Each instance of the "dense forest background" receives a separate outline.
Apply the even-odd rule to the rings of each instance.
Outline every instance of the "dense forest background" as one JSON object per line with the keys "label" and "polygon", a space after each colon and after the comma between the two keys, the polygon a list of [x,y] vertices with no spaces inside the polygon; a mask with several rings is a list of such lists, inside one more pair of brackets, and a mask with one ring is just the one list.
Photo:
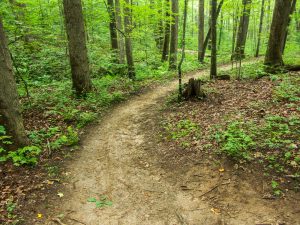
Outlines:
{"label": "dense forest background", "polygon": [[[295,0],[241,0],[237,1],[223,0],[215,1],[191,0],[43,0],[0,0],[0,160],[4,169],[0,171],[9,171],[17,176],[10,180],[6,178],[0,185],[14,187],[18,186],[22,172],[14,167],[25,165],[48,165],[41,169],[49,175],[52,167],[47,163],[63,152],[62,148],[69,147],[72,151],[76,149],[85,126],[99,118],[115,103],[125,100],[128,96],[139,93],[144,88],[154,84],[165,83],[181,74],[211,67],[211,78],[216,78],[216,73],[226,79],[244,79],[258,79],[276,74],[299,69],[300,61],[300,2]],[[288,96],[293,103],[299,100],[297,83],[287,78],[288,84],[280,94]],[[5,208],[4,222],[9,216],[7,206],[11,195],[5,194],[2,198],[1,207]],[[217,65],[230,64],[232,72],[217,71]],[[254,65],[243,66],[244,62],[255,61]]]}

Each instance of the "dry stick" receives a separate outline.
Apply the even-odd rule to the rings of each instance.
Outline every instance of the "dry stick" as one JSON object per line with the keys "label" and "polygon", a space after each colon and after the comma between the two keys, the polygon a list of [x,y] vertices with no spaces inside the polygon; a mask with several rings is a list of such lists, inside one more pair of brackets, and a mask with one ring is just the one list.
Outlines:
{"label": "dry stick", "polygon": [[207,194],[208,194],[213,191],[221,185],[226,185],[231,183],[231,179],[228,180],[228,181],[221,184],[219,184],[215,186],[206,192],[199,196],[199,198],[200,198],[206,195]]}
{"label": "dry stick", "polygon": [[67,225],[63,223],[62,223],[60,219],[56,218],[52,219],[52,221],[58,223],[60,225]]}
{"label": "dry stick", "polygon": [[215,186],[206,192],[199,196],[199,198],[200,198],[206,195],[207,194],[208,194],[213,191],[220,186],[219,184]]}
{"label": "dry stick", "polygon": [[69,217],[67,218],[81,224],[85,225],[87,224],[76,219]]}

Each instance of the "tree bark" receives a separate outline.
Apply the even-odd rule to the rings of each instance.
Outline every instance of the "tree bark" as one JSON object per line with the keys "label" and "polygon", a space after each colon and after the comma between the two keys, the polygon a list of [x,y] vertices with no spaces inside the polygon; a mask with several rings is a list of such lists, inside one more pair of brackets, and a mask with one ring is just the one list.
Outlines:
{"label": "tree bark", "polygon": [[219,52],[220,51],[222,40],[223,31],[224,21],[223,13],[221,11],[221,20],[220,21],[221,25],[220,23],[219,33],[218,48]]}
{"label": "tree bark", "polygon": [[211,0],[211,43],[212,47],[211,52],[211,61],[210,78],[212,79],[216,79],[217,75],[217,0]]}
{"label": "tree bark", "polygon": [[132,48],[131,35],[132,24],[131,17],[132,16],[130,8],[129,9],[130,4],[129,0],[125,0],[126,5],[124,7],[124,18],[125,36],[125,45],[126,55],[128,70],[128,74],[129,78],[134,79],[135,79],[136,73],[135,75],[135,70],[133,56]]}
{"label": "tree bark", "polygon": [[199,0],[199,13],[198,30],[198,61],[201,62],[201,56],[204,49],[204,23],[205,21],[204,16],[205,18],[204,12],[205,0]]}
{"label": "tree bark", "polygon": [[240,21],[237,39],[236,43],[235,52],[233,56],[234,59],[244,59],[245,57],[245,48],[249,25],[251,8],[252,0],[243,0],[243,14],[240,19]]}
{"label": "tree bark", "polygon": [[291,7],[291,1],[289,0],[276,0],[275,5],[271,27],[270,37],[269,38],[267,51],[264,64],[273,67],[281,66],[285,63],[283,63],[282,52],[282,46],[284,41],[285,35],[285,31],[286,31],[288,27],[288,23]]}
{"label": "tree bark", "polygon": [[184,61],[185,57],[185,53],[186,39],[186,32],[187,16],[188,0],[185,0],[184,3],[184,16],[183,25],[182,42],[182,52],[181,59],[178,66],[178,71],[179,89],[179,100],[181,100],[183,94],[182,91],[182,65]]}
{"label": "tree bark", "polygon": [[265,8],[265,0],[262,0],[261,12],[260,17],[259,31],[258,35],[258,39],[256,52],[255,57],[258,57],[259,55],[261,41],[261,37],[263,25],[264,18]]}
{"label": "tree bark", "polygon": [[[296,0],[293,0],[292,3],[291,9],[290,11],[290,15],[288,21],[288,28],[290,24],[291,23],[291,19],[292,15],[295,11],[296,7]],[[283,43],[281,51],[282,51],[282,54],[284,54],[284,52],[286,44],[289,31],[287,27],[285,34],[284,41]]]}
{"label": "tree bark", "polygon": [[178,0],[172,0],[172,19],[173,17],[171,28],[171,39],[170,48],[169,65],[169,69],[171,70],[175,70],[177,66],[177,60],[178,42],[178,24],[179,20],[178,17],[179,9]]}
{"label": "tree bark", "polygon": [[83,95],[92,90],[92,85],[89,72],[89,65],[87,52],[85,31],[81,0],[63,0],[66,29],[67,33],[69,50],[71,70],[72,76],[73,87],[76,93],[79,96]]}
{"label": "tree bark", "polygon": [[115,9],[114,0],[107,0],[108,6],[108,11],[110,19],[109,28],[110,32],[111,46],[114,56],[116,62],[118,62],[119,61],[118,56],[118,50],[119,52],[118,43],[118,39],[116,25],[116,20]]}
{"label": "tree bark", "polygon": [[119,60],[120,64],[125,64],[125,49],[124,34],[123,29],[122,18],[121,13],[120,0],[115,0],[115,4],[116,18],[116,24],[118,32],[118,38],[119,56]]}
{"label": "tree bark", "polygon": [[[210,27],[207,33],[203,46],[203,50],[201,55],[200,62],[203,63],[205,56],[206,51],[208,44],[209,41],[211,37],[211,27]],[[219,4],[217,11],[217,19],[221,11],[224,1],[225,0],[221,0],[221,2]]]}
{"label": "tree bark", "polygon": [[12,136],[14,143],[19,146],[24,146],[29,143],[24,128],[18,96],[17,89],[12,66],[12,62],[8,46],[7,40],[5,36],[2,20],[0,17],[0,124],[2,124],[8,129],[8,134]]}
{"label": "tree bark", "polygon": [[170,6],[170,0],[165,0],[166,2],[166,17],[165,26],[164,39],[162,53],[162,60],[163,62],[168,60],[169,51],[170,43],[170,12],[169,14]]}

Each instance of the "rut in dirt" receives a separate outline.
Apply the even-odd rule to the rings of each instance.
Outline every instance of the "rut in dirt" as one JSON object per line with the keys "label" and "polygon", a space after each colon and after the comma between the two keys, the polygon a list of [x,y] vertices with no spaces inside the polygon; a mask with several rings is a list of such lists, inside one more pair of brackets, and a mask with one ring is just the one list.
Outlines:
{"label": "rut in dirt", "polygon": [[[223,177],[215,176],[215,167],[206,158],[201,162],[192,164],[185,168],[179,168],[175,171],[166,171],[159,164],[159,159],[153,153],[160,151],[160,146],[148,136],[155,133],[156,124],[162,104],[162,97],[166,96],[177,87],[177,82],[175,81],[163,86],[158,87],[144,94],[137,96],[115,108],[99,125],[91,131],[86,139],[78,156],[67,168],[68,176],[68,181],[63,191],[64,197],[52,203],[45,214],[47,220],[38,224],[61,224],[74,225],[78,224],[93,225],[178,225],[185,224],[189,225],[254,224],[262,223],[277,224],[283,219],[287,219],[286,213],[290,209],[275,207],[279,202],[264,202],[258,195],[254,186],[248,182],[239,180],[231,174]],[[94,201],[100,201],[103,196],[108,196],[103,201],[108,206],[99,208]],[[191,191],[184,188],[186,182],[192,182],[194,187]],[[227,206],[227,211],[219,211],[217,204]],[[207,195],[215,190],[218,194],[207,200]],[[209,71],[203,71],[193,75],[197,77],[205,75]],[[220,67],[220,69],[230,69],[230,65]],[[300,225],[300,219],[294,223]],[[186,76],[187,79],[192,76]]]}

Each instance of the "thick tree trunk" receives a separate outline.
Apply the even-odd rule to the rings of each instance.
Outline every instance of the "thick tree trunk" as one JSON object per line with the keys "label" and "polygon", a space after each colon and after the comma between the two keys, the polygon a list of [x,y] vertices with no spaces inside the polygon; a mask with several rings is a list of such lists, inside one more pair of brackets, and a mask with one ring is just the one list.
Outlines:
{"label": "thick tree trunk", "polygon": [[26,136],[22,118],[21,113],[15,80],[12,65],[12,61],[10,55],[6,38],[4,32],[3,23],[2,25],[2,20],[0,17],[0,124],[5,126],[8,130],[8,134],[12,136],[15,144],[19,146],[24,146],[28,144],[28,140]]}
{"label": "thick tree trunk", "polygon": [[271,27],[270,37],[269,38],[268,47],[265,59],[265,65],[272,67],[283,66],[282,50],[282,46],[284,41],[285,35],[285,31],[286,31],[288,27],[288,23],[291,7],[291,1],[289,0],[276,0],[275,5]]}
{"label": "thick tree trunk", "polygon": [[119,52],[118,43],[118,39],[116,25],[116,18],[115,11],[114,0],[107,0],[108,6],[108,11],[110,19],[109,28],[110,32],[111,46],[114,56],[115,60],[118,61],[119,61],[118,56],[118,50]]}
{"label": "thick tree trunk", "polygon": [[200,63],[201,61],[201,56],[203,51],[204,45],[204,28],[205,24],[204,23],[205,21],[204,16],[205,18],[204,12],[205,0],[199,0],[199,13],[198,30],[198,59]]}
{"label": "thick tree trunk", "polygon": [[179,10],[178,0],[172,0],[172,19],[173,17],[171,28],[171,37],[170,48],[169,65],[169,69],[171,70],[175,70],[177,66],[177,59],[178,41],[178,24],[179,20],[178,16]]}
{"label": "thick tree trunk", "polygon": [[119,56],[119,60],[120,64],[125,64],[125,46],[124,37],[123,26],[121,12],[120,2],[119,0],[115,0],[115,4],[116,18],[116,24],[118,32],[118,38]]}
{"label": "thick tree trunk", "polygon": [[164,39],[162,53],[162,60],[163,62],[168,60],[169,53],[170,41],[170,12],[169,14],[170,6],[170,0],[165,0],[166,2],[166,20],[165,24]]}
{"label": "thick tree trunk", "polygon": [[128,74],[129,78],[134,79],[135,79],[135,70],[133,56],[132,48],[131,35],[132,24],[131,19],[131,11],[129,7],[128,7],[130,4],[129,0],[125,0],[126,6],[125,4],[124,11],[124,18],[125,36],[125,45],[126,55],[128,70]]}
{"label": "thick tree trunk", "polygon": [[255,57],[258,57],[259,55],[261,40],[261,36],[262,32],[263,24],[265,9],[265,0],[262,0],[261,12],[260,17],[259,31],[258,35],[258,39],[256,52]]}
{"label": "thick tree trunk", "polygon": [[[296,8],[296,0],[293,0],[292,3],[292,4],[290,12],[290,16],[288,20],[288,26],[289,28],[289,26],[291,22],[291,18],[293,13],[295,12]],[[288,28],[287,28],[285,32],[284,42],[283,43],[281,51],[282,51],[282,54],[284,54],[284,52],[288,36]]]}
{"label": "thick tree trunk", "polygon": [[211,41],[212,45],[211,54],[211,61],[210,78],[212,79],[216,79],[217,75],[217,0],[211,0]]}
{"label": "thick tree trunk", "polygon": [[240,21],[237,39],[236,43],[235,52],[233,56],[233,58],[237,59],[241,59],[245,58],[245,48],[249,25],[251,8],[252,0],[243,0],[243,14],[240,19]]}
{"label": "thick tree trunk", "polygon": [[[200,62],[203,63],[205,56],[206,51],[208,44],[209,41],[211,37],[211,27],[210,27],[207,33],[203,46],[203,50],[201,55]],[[219,4],[217,11],[217,19],[221,11],[224,1],[225,0],[221,0],[221,2]]]}
{"label": "thick tree trunk", "polygon": [[69,50],[70,58],[71,71],[72,75],[73,86],[78,96],[82,95],[92,90],[92,85],[89,72],[89,65],[87,51],[86,43],[86,39],[82,9],[81,0],[63,0],[65,19]]}

